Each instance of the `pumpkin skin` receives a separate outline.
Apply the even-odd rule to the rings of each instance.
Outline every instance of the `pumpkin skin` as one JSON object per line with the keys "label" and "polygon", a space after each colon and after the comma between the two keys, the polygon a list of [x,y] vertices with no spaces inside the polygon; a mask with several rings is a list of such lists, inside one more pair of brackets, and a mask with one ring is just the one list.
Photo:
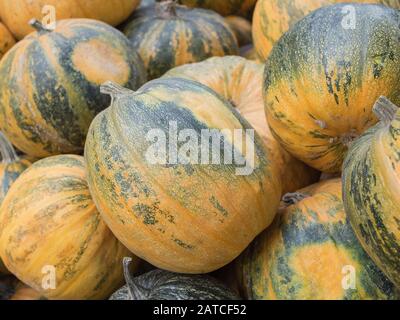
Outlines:
{"label": "pumpkin skin", "polygon": [[0,66],[0,128],[17,148],[29,155],[42,158],[51,155],[71,153],[76,154],[82,153],[85,139],[89,125],[94,116],[108,105],[110,100],[108,96],[99,94],[99,87],[104,81],[112,80],[133,89],[138,88],[145,80],[144,65],[122,33],[102,22],[85,19],[61,20],[54,31],[46,31],[36,22],[39,31],[30,35],[13,47],[2,60]]}
{"label": "pumpkin skin", "polygon": [[346,4],[340,4],[319,9],[302,20],[282,37],[273,50],[266,64],[264,79],[264,98],[268,122],[274,135],[285,149],[297,158],[318,170],[329,173],[340,172],[344,157],[347,152],[349,144],[358,136],[378,121],[371,111],[377,98],[382,94],[396,102],[400,102],[400,33],[400,12],[384,6],[361,4],[352,4],[357,18],[355,30],[344,29],[341,24],[343,17],[342,11]]}
{"label": "pumpkin skin", "polygon": [[246,19],[239,16],[229,16],[225,18],[225,20],[228,24],[234,33],[237,39],[239,46],[241,47],[252,43],[252,29],[250,21]]}
{"label": "pumpkin skin", "polygon": [[[71,155],[61,155],[40,160],[27,169],[12,186],[3,202],[0,212],[0,255],[6,267],[19,279],[45,297],[52,299],[105,299],[123,283],[121,260],[130,255],[129,251],[116,239],[101,218],[91,198],[87,184],[85,167],[83,157]],[[42,269],[46,265],[55,266],[56,289],[46,289],[42,287],[43,274]],[[139,260],[135,259],[135,265]]]}
{"label": "pumpkin skin", "polygon": [[248,121],[257,132],[263,140],[268,151],[272,156],[274,163],[278,165],[282,182],[283,194],[297,190],[318,181],[320,173],[294,158],[284,150],[270,132],[265,116],[262,92],[263,65],[255,62],[249,61],[241,57],[233,56],[209,58],[205,61],[178,67],[173,69],[166,73],[165,78],[183,78],[199,82],[207,86],[232,103],[243,117]]}
{"label": "pumpkin skin", "polygon": [[[375,109],[382,120],[362,136],[352,145],[343,167],[343,195],[346,211],[355,232],[362,245],[371,257],[385,274],[400,288],[400,232],[399,228],[400,214],[399,204],[400,172],[400,160],[399,156],[400,146],[400,112],[396,106],[391,106],[389,102],[381,98],[376,105]],[[382,112],[386,117],[381,116]]]}
{"label": "pumpkin skin", "polygon": [[89,1],[53,0],[36,0],[32,1],[22,0],[2,0],[0,3],[0,17],[18,39],[21,39],[33,31],[32,27],[29,25],[29,21],[33,18],[40,20],[46,16],[42,11],[43,7],[47,5],[53,6],[56,11],[56,19],[59,20],[75,18],[85,18],[99,20],[115,26],[124,21],[135,9],[139,4],[141,0],[93,0]]}
{"label": "pumpkin skin", "polygon": [[48,300],[44,297],[39,293],[33,289],[21,283],[16,287],[15,291],[8,300],[28,301],[41,300]]}
{"label": "pumpkin skin", "polygon": [[151,6],[147,6],[135,12],[130,23],[124,28],[124,32],[138,52],[144,62],[147,71],[148,79],[154,79],[159,77],[169,70],[177,66],[189,63],[201,61],[213,56],[236,55],[239,51],[236,38],[229,26],[221,16],[208,10],[198,9],[190,9],[186,7],[177,5],[172,1],[165,1]]}
{"label": "pumpkin skin", "polygon": [[[244,294],[248,299],[285,300],[332,300],[399,299],[400,293],[371,260],[359,243],[346,217],[341,196],[341,179],[335,179],[318,183],[302,190],[295,194],[288,195],[284,199],[291,202],[283,205],[272,226],[256,239],[241,257],[237,264]],[[355,288],[346,290],[344,284],[349,285],[349,265],[355,272]]]}
{"label": "pumpkin skin", "polygon": [[6,52],[15,45],[15,40],[10,32],[4,24],[0,22],[0,60]]}
{"label": "pumpkin skin", "polygon": [[[255,47],[260,60],[265,61],[269,55],[273,47],[283,34],[287,31],[299,21],[313,11],[322,7],[337,3],[346,2],[351,2],[347,0],[285,0],[258,0],[253,16],[252,33]],[[353,0],[354,3],[374,3],[383,4],[393,8],[400,9],[400,2],[397,0]]]}
{"label": "pumpkin skin", "polygon": [[190,7],[198,7],[213,10],[224,16],[233,15],[238,15],[246,17],[252,16],[251,15],[257,0],[233,0],[228,1],[202,0],[179,0],[180,3]]}
{"label": "pumpkin skin", "polygon": [[103,87],[103,92],[108,92],[114,96],[112,106],[97,116],[91,125],[85,147],[85,157],[88,170],[88,181],[92,196],[104,220],[119,240],[135,254],[158,268],[181,273],[208,273],[226,265],[239,255],[254,238],[272,222],[279,202],[281,191],[279,172],[258,135],[254,134],[254,171],[248,175],[237,174],[235,164],[227,165],[196,164],[190,160],[188,164],[166,165],[153,165],[146,156],[151,144],[147,138],[150,128],[168,132],[170,122],[176,122],[179,129],[194,130],[198,137],[201,130],[212,129],[251,129],[250,125],[233,109],[229,103],[207,87],[191,80],[173,78],[153,80],[134,93],[109,84]]}
{"label": "pumpkin skin", "polygon": [[[158,269],[134,278],[132,278],[128,270],[125,271],[126,285],[113,294],[109,300],[238,300],[240,299],[221,283],[212,277],[205,275],[188,275],[178,274]],[[124,260],[124,266],[125,270],[128,262]]]}

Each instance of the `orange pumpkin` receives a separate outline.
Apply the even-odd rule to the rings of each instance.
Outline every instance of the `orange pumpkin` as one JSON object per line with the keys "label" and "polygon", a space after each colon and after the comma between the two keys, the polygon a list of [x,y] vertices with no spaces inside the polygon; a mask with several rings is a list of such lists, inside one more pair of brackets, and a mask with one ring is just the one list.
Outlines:
{"label": "orange pumpkin", "polygon": [[0,60],[6,52],[15,44],[15,40],[10,32],[4,24],[0,22]]}

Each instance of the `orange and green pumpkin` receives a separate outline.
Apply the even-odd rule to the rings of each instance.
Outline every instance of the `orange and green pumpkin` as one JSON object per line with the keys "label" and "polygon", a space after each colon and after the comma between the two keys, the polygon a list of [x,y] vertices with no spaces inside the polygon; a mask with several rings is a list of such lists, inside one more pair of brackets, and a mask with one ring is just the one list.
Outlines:
{"label": "orange and green pumpkin", "polygon": [[182,4],[186,5],[190,7],[198,7],[213,10],[224,16],[233,15],[238,15],[246,17],[252,16],[251,15],[257,0],[177,0]]}
{"label": "orange and green pumpkin", "polygon": [[[119,240],[135,254],[159,268],[180,273],[205,273],[213,271],[229,263],[241,253],[254,238],[272,222],[281,197],[280,172],[272,157],[264,147],[261,139],[250,126],[228,102],[209,88],[197,82],[179,78],[162,78],[148,83],[136,92],[116,87],[110,83],[103,87],[103,92],[109,92],[113,97],[113,104],[95,118],[91,125],[85,147],[85,157],[88,170],[88,181],[92,196],[104,220]],[[238,162],[239,157],[247,162],[247,170]]]}
{"label": "orange and green pumpkin", "polygon": [[4,24],[0,22],[0,60],[8,50],[15,44],[15,40],[10,32]]}
{"label": "orange and green pumpkin", "polygon": [[251,22],[244,18],[239,16],[228,16],[224,18],[234,33],[237,39],[238,43],[240,47],[245,46],[252,43],[252,29]]}
{"label": "orange and green pumpkin", "polygon": [[54,8],[55,18],[58,20],[76,18],[85,18],[99,20],[115,26],[124,21],[135,9],[139,4],[141,0],[83,0],[26,0],[2,0],[0,3],[0,17],[18,39],[22,39],[25,36],[34,31],[28,22],[33,18],[40,20],[50,20],[48,15],[52,12],[48,11],[49,6]]}
{"label": "orange and green pumpkin", "polygon": [[30,35],[13,47],[0,62],[0,128],[18,149],[31,156],[42,157],[63,153],[82,153],[88,127],[95,115],[108,106],[110,100],[108,96],[100,94],[99,87],[104,81],[111,80],[133,89],[137,88],[146,80],[143,64],[124,35],[117,30],[102,22],[85,19],[61,20],[54,31],[47,30],[37,21],[32,22],[39,31]]}
{"label": "orange and green pumpkin", "polygon": [[253,17],[252,31],[254,43],[260,60],[265,61],[270,53],[273,47],[280,37],[300,20],[316,9],[333,4],[342,2],[369,3],[377,3],[386,5],[400,10],[400,0],[355,0],[351,1],[347,0],[265,0],[258,0]]}
{"label": "orange and green pumpkin", "polygon": [[[114,236],[101,218],[93,202],[87,184],[84,157],[72,155],[60,155],[38,161],[29,168],[14,182],[2,204],[0,211],[0,256],[8,270],[26,284],[47,298],[56,299],[105,299],[123,283],[122,258],[131,254]],[[42,286],[43,282],[50,286]]]}
{"label": "orange and green pumpkin", "polygon": [[396,103],[400,103],[400,11],[383,6],[352,3],[356,19],[355,29],[342,27],[344,3],[322,8],[314,12],[302,20],[281,38],[274,48],[266,64],[264,79],[264,99],[268,122],[274,135],[285,149],[300,160],[321,171],[331,173],[340,172],[344,157],[352,141],[378,121],[371,110],[379,95],[385,95]]}
{"label": "orange and green pumpkin", "polygon": [[271,155],[275,164],[279,166],[282,183],[283,194],[292,192],[318,181],[320,174],[294,158],[284,150],[270,132],[265,116],[262,92],[263,65],[240,57],[232,56],[225,57],[214,57],[202,62],[181,66],[173,69],[166,73],[165,78],[177,77],[197,81],[209,87],[219,94],[231,103],[236,109],[252,126],[257,132],[263,140],[268,151]]}
{"label": "orange and green pumpkin", "polygon": [[381,121],[358,139],[352,146],[345,161],[343,168],[343,194],[346,211],[357,236],[366,251],[386,275],[400,288],[400,148],[400,109],[384,98],[380,98],[374,109]]}
{"label": "orange and green pumpkin", "polygon": [[237,261],[237,269],[243,293],[246,298],[260,300],[355,300],[378,299],[387,300],[400,298],[400,291],[387,279],[370,258],[359,243],[346,216],[341,196],[342,185],[339,178],[318,183],[293,194],[284,197],[285,201],[272,226],[255,240]]}
{"label": "orange and green pumpkin", "polygon": [[208,10],[198,9],[190,9],[184,6],[179,6],[173,1],[166,1],[147,6],[135,12],[131,21],[124,27],[124,32],[138,52],[145,64],[149,80],[162,76],[167,71],[177,66],[188,63],[197,62],[213,56],[233,55],[238,54],[238,47],[236,38],[229,26],[221,16]]}

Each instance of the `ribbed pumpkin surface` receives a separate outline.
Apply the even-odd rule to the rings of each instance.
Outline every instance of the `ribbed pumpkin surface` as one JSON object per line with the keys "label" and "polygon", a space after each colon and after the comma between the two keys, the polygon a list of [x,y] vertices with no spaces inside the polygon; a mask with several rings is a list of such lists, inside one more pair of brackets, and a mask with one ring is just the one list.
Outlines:
{"label": "ribbed pumpkin surface", "polygon": [[15,40],[10,32],[4,24],[0,22],[0,60],[6,52],[15,44]]}
{"label": "ribbed pumpkin surface", "polygon": [[187,65],[175,68],[169,71],[164,77],[178,77],[187,79],[197,81],[209,87],[233,104],[241,115],[251,124],[263,140],[268,151],[272,155],[274,163],[279,167],[281,174],[283,193],[292,192],[309,185],[317,181],[319,177],[319,173],[294,158],[284,150],[270,132],[269,127],[266,120],[262,95],[262,80],[264,68],[263,65],[245,59],[240,57],[228,56],[226,57],[215,57],[199,63]]}
{"label": "ribbed pumpkin surface", "polygon": [[251,15],[253,9],[257,1],[258,0],[179,0],[179,2],[190,7],[199,7],[213,10],[224,16],[233,15],[239,15],[247,17]]}
{"label": "ribbed pumpkin surface", "polygon": [[275,221],[271,227],[255,240],[238,261],[238,268],[245,296],[250,299],[285,300],[332,300],[399,299],[400,293],[376,266],[360,245],[346,217],[341,196],[341,179],[335,179],[322,182],[299,191],[294,204],[290,204],[280,210]]}
{"label": "ribbed pumpkin surface", "polygon": [[[187,164],[152,164],[146,155],[152,143],[148,136],[150,130],[157,129],[167,133],[167,141],[173,141],[173,135],[169,135],[171,124],[175,122],[179,132],[188,128],[198,138],[202,130],[213,129],[218,130],[251,129],[247,122],[223,99],[207,87],[193,81],[176,78],[153,80],[134,93],[125,90],[113,92],[114,101],[110,108],[98,115],[92,123],[85,148],[85,157],[88,169],[89,185],[96,204],[107,224],[118,238],[134,253],[157,267],[171,271],[185,273],[206,273],[217,269],[230,262],[243,251],[253,238],[271,223],[275,214],[281,192],[279,170],[272,161],[272,156],[265,150],[261,139],[255,134],[254,153],[254,171],[248,175],[237,175],[235,164],[226,164],[220,144],[211,148],[213,153],[222,151],[221,164],[195,164],[196,159],[188,159]],[[223,143],[228,146],[233,140],[226,136]]]}
{"label": "ribbed pumpkin surface", "polygon": [[[3,202],[0,212],[0,256],[7,268],[22,281],[46,297],[56,299],[105,299],[123,283],[122,258],[131,254],[114,236],[102,220],[91,198],[86,180],[86,172],[82,156],[53,156],[37,162],[24,172],[12,186]],[[51,273],[41,272],[45,266],[53,266],[55,271],[55,289],[41,287],[46,275],[51,277]]]}
{"label": "ribbed pumpkin surface", "polygon": [[30,35],[13,47],[1,61],[0,66],[0,127],[16,147],[27,154],[39,157],[62,153],[82,153],[87,130],[93,117],[108,105],[110,100],[108,96],[100,94],[99,87],[105,80],[111,80],[136,90],[144,81],[144,69],[139,57],[135,54],[128,40],[117,30],[101,22],[84,19],[71,19],[58,22],[56,29],[51,32],[43,30]]}
{"label": "ribbed pumpkin surface", "polygon": [[343,160],[350,143],[368,128],[375,124],[377,120],[371,110],[378,96],[385,95],[400,103],[400,24],[400,12],[383,6],[362,4],[351,4],[355,8],[356,22],[356,29],[347,29],[342,26],[344,3],[319,9],[301,21],[280,39],[267,61],[264,79],[264,94],[267,117],[273,133],[284,148],[296,157],[313,167],[324,172],[340,172]]}
{"label": "ribbed pumpkin surface", "polygon": [[171,68],[188,63],[197,62],[213,56],[221,56],[238,54],[238,46],[235,36],[229,26],[222,17],[211,11],[200,9],[190,9],[183,6],[177,6],[173,1],[166,1],[139,10],[134,14],[130,23],[124,28],[124,32],[138,51],[146,66],[149,79],[158,78]]}
{"label": "ribbed pumpkin surface", "polygon": [[352,225],[362,245],[377,264],[398,287],[400,287],[400,158],[400,110],[387,121],[382,121],[368,131],[354,143],[344,164],[343,187],[343,193],[346,211],[349,216]]}

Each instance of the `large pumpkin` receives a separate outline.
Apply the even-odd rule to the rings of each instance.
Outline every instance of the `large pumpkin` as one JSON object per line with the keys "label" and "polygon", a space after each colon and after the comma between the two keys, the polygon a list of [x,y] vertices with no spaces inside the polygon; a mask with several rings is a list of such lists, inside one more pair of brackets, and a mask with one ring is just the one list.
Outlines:
{"label": "large pumpkin", "polygon": [[278,214],[272,226],[259,236],[239,259],[237,265],[244,295],[249,299],[286,300],[329,300],[400,299],[400,292],[385,276],[372,261],[359,243],[346,216],[341,196],[341,182],[339,178],[318,183],[284,198],[286,202]]}
{"label": "large pumpkin", "polygon": [[369,130],[354,143],[347,157],[343,167],[343,194],[345,207],[353,227],[362,245],[376,263],[400,289],[400,207],[399,203],[400,189],[400,110],[382,97],[376,105],[375,110],[381,122]]}
{"label": "large pumpkin", "polygon": [[[117,237],[135,254],[159,268],[182,273],[205,273],[218,269],[231,261],[242,252],[252,239],[270,224],[274,218],[281,194],[279,171],[270,154],[265,150],[261,139],[255,133],[253,142],[251,136],[254,132],[246,121],[223,99],[213,91],[197,82],[184,79],[173,78],[153,80],[134,92],[108,84],[102,89],[113,96],[113,102],[110,108],[98,115],[92,123],[85,146],[85,156],[88,169],[89,185],[95,202],[105,221]],[[232,144],[236,144],[234,154],[247,160],[247,170],[240,172],[243,167],[232,156]],[[175,131],[180,138],[179,147],[175,135]],[[213,134],[212,140],[206,137]],[[232,143],[234,133],[236,137]]]}
{"label": "large pumpkin", "polygon": [[279,166],[282,183],[283,193],[292,192],[316,182],[319,178],[319,173],[294,158],[283,149],[272,135],[270,131],[265,117],[262,90],[263,65],[245,59],[240,57],[229,56],[227,57],[215,57],[199,63],[186,65],[170,70],[164,77],[179,77],[197,81],[209,87],[226,99],[232,103],[243,117],[250,123],[264,141],[266,147],[273,158],[273,161]]}
{"label": "large pumpkin", "polygon": [[[344,2],[367,3],[377,3],[400,9],[400,0],[355,0],[351,1],[345,0],[265,0],[258,0],[253,17],[252,31],[254,43],[260,60],[265,61],[270,53],[275,44],[285,32],[297,22],[313,11],[324,6]],[[345,12],[350,13],[347,10]]]}
{"label": "large pumpkin", "polygon": [[345,3],[319,9],[302,20],[281,38],[273,50],[266,64],[264,79],[264,93],[267,118],[272,131],[284,148],[296,157],[313,167],[325,172],[340,172],[344,157],[352,141],[377,121],[371,110],[377,98],[383,94],[400,104],[400,11],[377,5],[359,4],[352,4],[356,20],[355,29],[342,26]]}
{"label": "large pumpkin", "polygon": [[198,9],[190,9],[184,6],[179,6],[173,1],[164,1],[143,8],[134,13],[131,22],[126,25],[124,32],[131,42],[133,47],[137,49],[147,69],[148,78],[152,79],[160,77],[167,71],[176,66],[188,63],[201,61],[212,56],[221,56],[233,54],[238,54],[238,47],[236,38],[229,26],[221,16],[208,10]]}
{"label": "large pumpkin", "polygon": [[257,0],[196,0],[179,0],[179,2],[190,7],[199,7],[207,9],[213,10],[224,16],[233,15],[238,15],[246,17],[252,16],[251,15]]}
{"label": "large pumpkin", "polygon": [[75,1],[67,0],[2,0],[0,3],[0,17],[18,39],[22,39],[25,36],[34,31],[28,22],[33,18],[40,20],[48,15],[47,7],[52,6],[55,10],[55,18],[58,20],[74,18],[85,18],[99,20],[115,26],[122,22],[133,12],[140,2],[140,0],[84,0]]}
{"label": "large pumpkin", "polygon": [[10,32],[4,24],[0,22],[0,60],[6,52],[15,44],[15,40]]}
{"label": "large pumpkin", "polygon": [[92,119],[109,104],[109,96],[99,94],[99,85],[107,80],[112,80],[136,90],[144,81],[145,73],[142,62],[122,33],[102,22],[84,19],[61,20],[54,31],[45,30],[38,21],[32,23],[39,29],[14,46],[0,62],[0,127],[17,148],[29,155],[40,157],[63,153],[81,153],[88,128]]}
{"label": "large pumpkin", "polygon": [[[131,254],[113,235],[101,218],[91,198],[86,179],[86,173],[83,156],[61,155],[40,160],[27,169],[12,186],[3,202],[0,212],[0,255],[7,268],[22,281],[46,297],[56,299],[105,299],[123,283],[122,258]],[[47,283],[49,287],[44,287],[41,283]]]}

